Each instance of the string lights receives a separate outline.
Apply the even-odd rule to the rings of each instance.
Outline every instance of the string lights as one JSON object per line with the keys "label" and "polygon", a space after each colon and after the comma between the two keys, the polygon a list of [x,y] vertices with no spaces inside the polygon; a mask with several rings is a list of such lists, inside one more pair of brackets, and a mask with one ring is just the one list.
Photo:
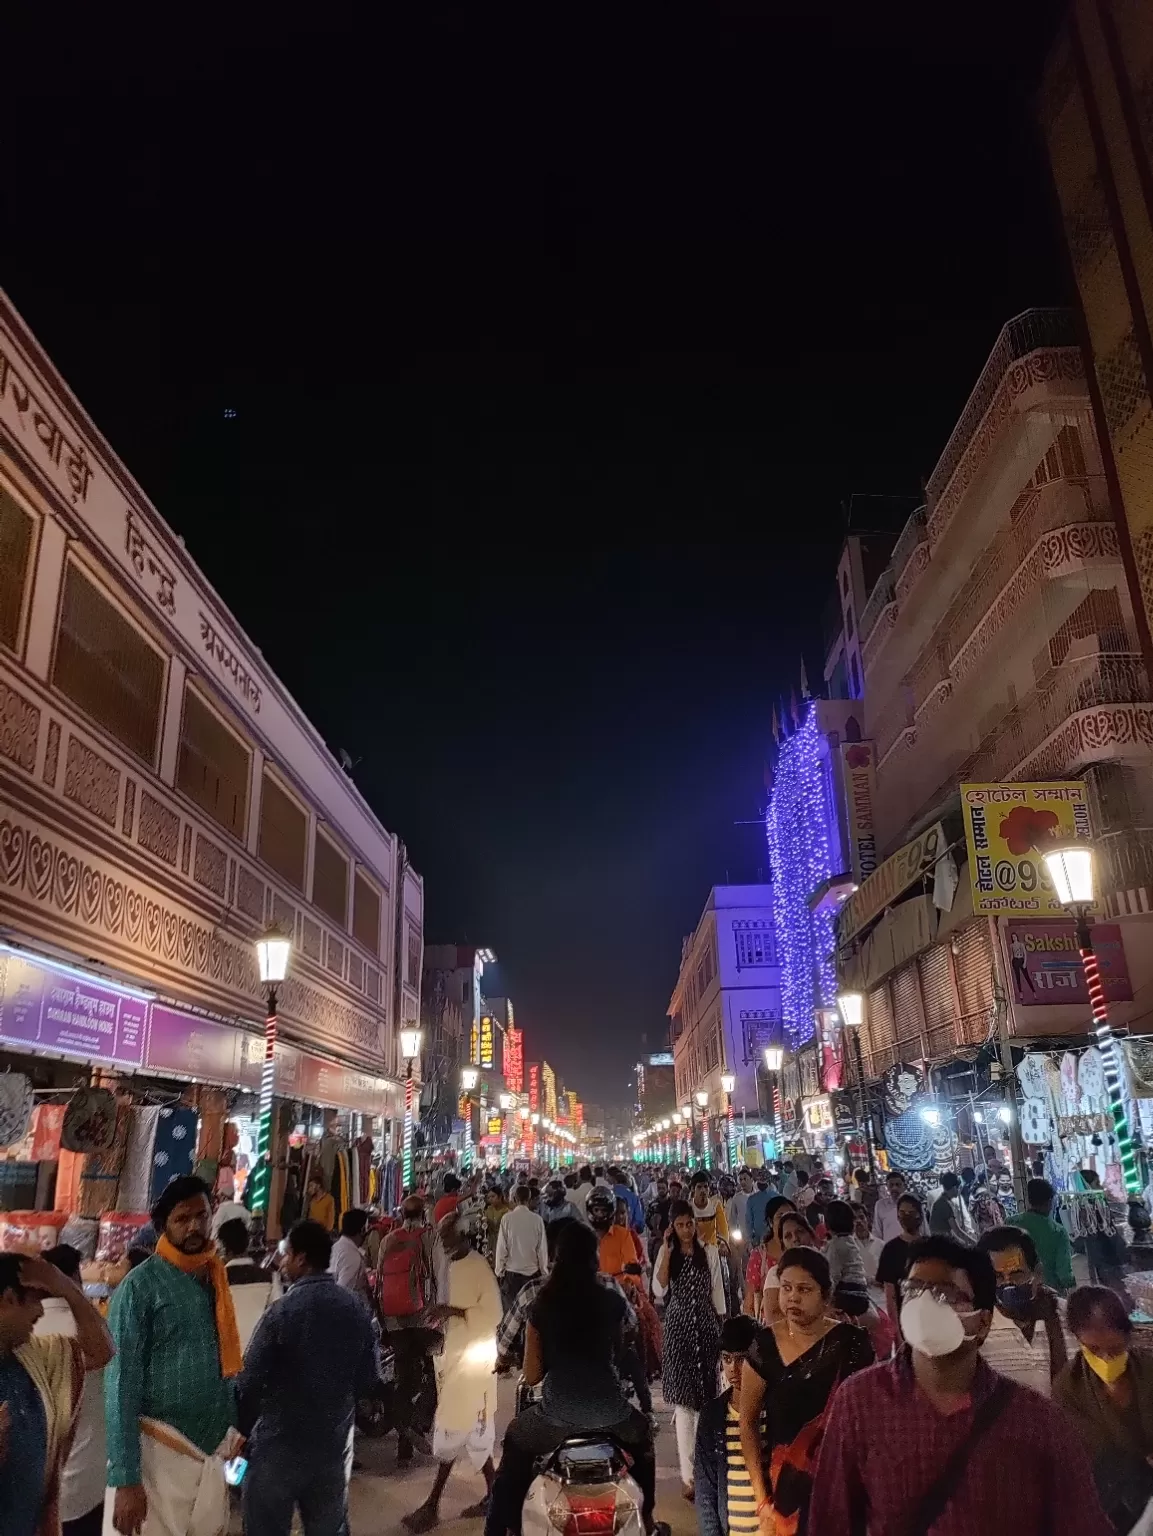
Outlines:
{"label": "string lights", "polygon": [[810,701],[798,730],[781,741],[765,823],[772,873],[774,920],[781,962],[781,984],[784,1024],[794,1050],[814,1037],[816,1009],[834,1006],[836,997],[834,911],[830,908],[811,913],[808,900],[812,892],[835,873],[830,828],[833,814],[822,749],[816,701]]}

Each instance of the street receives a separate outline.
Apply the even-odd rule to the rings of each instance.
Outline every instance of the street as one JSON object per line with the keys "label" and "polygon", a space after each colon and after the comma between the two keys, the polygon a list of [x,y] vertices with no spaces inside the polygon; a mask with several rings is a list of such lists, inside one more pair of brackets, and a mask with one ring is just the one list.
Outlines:
{"label": "street", "polygon": [[[353,1475],[350,1498],[351,1536],[377,1536],[381,1533],[395,1533],[400,1527],[401,1517],[422,1502],[431,1486],[435,1465],[431,1458],[418,1458],[411,1467],[398,1472],[395,1464],[396,1444],[395,1435],[378,1442],[357,1441],[357,1457],[364,1467]],[[657,1451],[658,1469],[657,1516],[670,1525],[674,1536],[688,1536],[697,1529],[692,1506],[682,1500],[670,1411],[661,1405],[658,1391],[653,1392],[660,1425]],[[479,1498],[483,1490],[483,1479],[462,1461],[453,1471],[442,1505],[442,1524],[451,1526],[452,1536],[480,1536],[484,1526],[480,1520],[464,1522],[456,1518],[459,1511]],[[512,1411],[515,1382],[510,1379],[501,1382],[497,1441]]]}

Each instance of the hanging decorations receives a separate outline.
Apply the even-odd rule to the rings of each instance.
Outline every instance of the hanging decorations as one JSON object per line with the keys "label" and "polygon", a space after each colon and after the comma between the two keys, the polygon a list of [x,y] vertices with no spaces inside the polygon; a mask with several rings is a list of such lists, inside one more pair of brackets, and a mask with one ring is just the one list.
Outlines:
{"label": "hanging decorations", "polygon": [[891,1066],[884,1074],[882,1080],[882,1092],[886,1114],[893,1119],[903,1116],[910,1108],[917,1097],[924,1091],[925,1075],[923,1066],[917,1063],[899,1062]]}
{"label": "hanging decorations", "polygon": [[24,1074],[8,1072],[0,1075],[0,1147],[7,1147],[23,1140],[28,1135],[33,1107],[33,1092],[30,1080]]}
{"label": "hanging decorations", "polygon": [[816,1010],[836,1006],[834,907],[825,905],[814,912],[809,909],[809,895],[836,872],[829,826],[831,798],[827,787],[816,701],[807,701],[793,733],[781,740],[766,817],[766,831],[772,870],[773,910],[781,957],[781,987],[784,1024],[794,1050],[814,1036]]}

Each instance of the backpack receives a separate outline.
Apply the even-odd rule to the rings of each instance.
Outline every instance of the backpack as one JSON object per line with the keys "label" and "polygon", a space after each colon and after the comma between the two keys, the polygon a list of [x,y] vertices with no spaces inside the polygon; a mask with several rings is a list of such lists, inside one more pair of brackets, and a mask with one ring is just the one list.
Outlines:
{"label": "backpack", "polygon": [[393,1234],[388,1250],[380,1256],[377,1295],[379,1311],[383,1317],[402,1317],[415,1315],[423,1311],[427,1303],[427,1265],[424,1247],[424,1228]]}

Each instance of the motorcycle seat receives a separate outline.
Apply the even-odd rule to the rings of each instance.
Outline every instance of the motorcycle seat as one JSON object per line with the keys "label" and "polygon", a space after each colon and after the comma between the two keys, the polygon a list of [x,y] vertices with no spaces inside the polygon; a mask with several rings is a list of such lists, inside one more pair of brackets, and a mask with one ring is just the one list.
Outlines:
{"label": "motorcycle seat", "polygon": [[607,1481],[622,1468],[628,1465],[628,1459],[623,1449],[611,1434],[598,1431],[591,1434],[570,1436],[545,1459],[544,1466],[569,1483],[597,1483]]}

